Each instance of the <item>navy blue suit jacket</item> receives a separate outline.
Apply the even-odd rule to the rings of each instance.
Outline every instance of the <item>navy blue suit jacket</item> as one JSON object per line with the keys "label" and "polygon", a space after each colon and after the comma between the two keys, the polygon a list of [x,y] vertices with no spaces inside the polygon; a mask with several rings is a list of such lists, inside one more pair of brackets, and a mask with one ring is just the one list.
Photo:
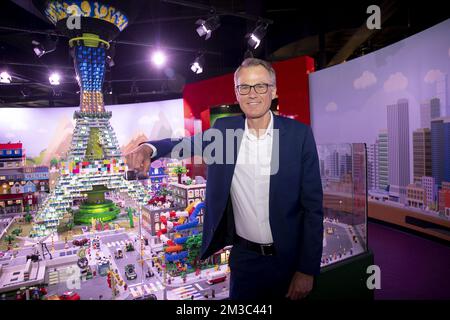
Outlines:
{"label": "navy blue suit jacket", "polygon": [[[313,275],[319,275],[323,244],[323,209],[322,205],[323,197],[316,144],[310,127],[292,119],[274,115],[274,129],[279,129],[279,165],[278,172],[270,176],[269,211],[269,219],[276,252],[293,270]],[[230,189],[238,152],[233,152],[229,157],[234,157],[233,163],[213,164],[208,165],[205,203],[206,211],[204,218],[201,259],[205,259],[225,246],[233,244],[233,237],[235,233],[234,219],[230,197]],[[195,154],[202,155],[205,148],[211,142],[200,139],[208,130],[193,137],[176,140],[168,139],[148,142],[156,147],[157,153],[155,159],[160,157],[169,156],[173,148],[180,143],[191,148],[191,152],[179,152],[179,158],[186,158]],[[220,130],[226,138],[225,129],[245,129],[245,116],[234,116],[217,119],[213,128]],[[240,138],[233,138],[234,150],[239,150]],[[227,159],[227,151],[224,146],[224,159]],[[193,143],[197,139],[197,144]]]}

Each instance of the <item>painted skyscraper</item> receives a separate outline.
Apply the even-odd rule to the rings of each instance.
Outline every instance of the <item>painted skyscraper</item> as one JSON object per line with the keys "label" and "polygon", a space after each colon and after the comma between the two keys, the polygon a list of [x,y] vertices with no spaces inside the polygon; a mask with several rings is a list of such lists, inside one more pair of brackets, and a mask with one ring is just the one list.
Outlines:
{"label": "painted skyscraper", "polygon": [[430,103],[429,101],[425,101],[420,104],[420,124],[421,122],[420,128],[426,128],[430,129],[431,121],[431,114]]}
{"label": "painted skyscraper", "polygon": [[339,176],[339,154],[335,149],[330,155],[326,157],[325,169],[326,169],[327,176],[332,177],[338,178]]}
{"label": "painted skyscraper", "polygon": [[377,140],[375,144],[370,144],[367,149],[367,154],[368,159],[367,163],[368,169],[368,188],[372,190],[376,190],[379,189],[379,179],[378,164],[379,166],[378,157],[378,151],[379,141]]}
{"label": "painted skyscraper", "polygon": [[441,116],[441,103],[439,98],[434,98],[430,100],[430,116],[431,120],[442,117]]}
{"label": "painted skyscraper", "polygon": [[432,169],[431,152],[431,133],[430,129],[426,128],[422,128],[414,131],[413,134],[413,165],[414,183],[418,183],[422,181],[422,176],[431,176],[432,174],[431,167]]}
{"label": "painted skyscraper", "polygon": [[436,95],[439,100],[440,100],[441,110],[441,115],[446,117],[450,116],[450,104],[448,94],[448,76],[447,74],[443,74],[441,78],[442,79],[437,80],[436,83]]}
{"label": "painted skyscraper", "polygon": [[390,195],[394,198],[399,198],[402,203],[406,193],[406,188],[410,183],[410,166],[409,143],[409,111],[408,100],[404,99],[400,99],[397,104],[389,105],[387,107],[388,142],[389,181],[390,187]]}
{"label": "painted skyscraper", "polygon": [[432,120],[431,125],[431,137],[432,159],[432,175],[434,178],[437,185],[440,187],[443,181],[450,182],[450,117],[446,117]]}
{"label": "painted skyscraper", "polygon": [[378,177],[379,189],[385,190],[389,183],[389,175],[388,148],[388,135],[387,130],[380,130],[378,137]]}

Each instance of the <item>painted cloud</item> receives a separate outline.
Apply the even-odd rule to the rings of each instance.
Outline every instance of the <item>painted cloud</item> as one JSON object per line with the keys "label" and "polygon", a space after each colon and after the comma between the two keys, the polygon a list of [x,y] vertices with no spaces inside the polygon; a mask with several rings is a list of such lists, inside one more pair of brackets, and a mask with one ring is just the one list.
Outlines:
{"label": "painted cloud", "polygon": [[440,70],[436,69],[432,69],[428,71],[424,79],[425,83],[427,83],[431,84],[437,81],[442,79],[444,75]]}
{"label": "painted cloud", "polygon": [[353,85],[355,89],[364,89],[373,85],[376,84],[377,80],[376,76],[372,73],[369,71],[364,71],[360,77],[354,80]]}
{"label": "painted cloud", "polygon": [[326,108],[325,108],[327,112],[333,112],[337,111],[338,108],[336,103],[335,102],[331,102],[327,104]]}
{"label": "painted cloud", "polygon": [[386,92],[390,92],[399,91],[406,89],[408,85],[408,79],[401,72],[397,72],[395,73],[390,75],[388,79],[384,83],[384,89]]}

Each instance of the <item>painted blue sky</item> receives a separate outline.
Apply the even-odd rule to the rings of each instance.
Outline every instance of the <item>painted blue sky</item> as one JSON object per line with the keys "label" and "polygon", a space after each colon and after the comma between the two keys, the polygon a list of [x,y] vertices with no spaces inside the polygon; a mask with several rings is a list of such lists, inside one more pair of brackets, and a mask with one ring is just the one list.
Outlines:
{"label": "painted blue sky", "polygon": [[[410,135],[412,140],[412,131],[420,127],[420,103],[436,97],[436,80],[440,79],[443,75],[447,75],[447,95],[450,99],[450,19],[397,43],[362,57],[310,74],[311,120],[314,133],[317,143],[321,144],[336,143],[350,143],[359,142],[374,143],[380,129],[385,129],[387,125],[387,105],[396,103],[400,99],[409,99]],[[441,114],[445,116],[445,107],[441,107]]]}

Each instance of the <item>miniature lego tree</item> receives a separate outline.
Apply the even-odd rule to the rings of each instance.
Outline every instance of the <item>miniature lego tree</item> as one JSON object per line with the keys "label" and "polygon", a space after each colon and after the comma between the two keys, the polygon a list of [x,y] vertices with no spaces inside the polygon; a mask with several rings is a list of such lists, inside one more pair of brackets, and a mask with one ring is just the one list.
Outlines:
{"label": "miniature lego tree", "polygon": [[18,236],[22,233],[22,229],[21,228],[17,228],[15,229],[11,232],[14,236],[18,237],[16,236]]}
{"label": "miniature lego tree", "polygon": [[24,219],[26,223],[29,223],[33,220],[33,216],[28,212],[24,215]]}
{"label": "miniature lego tree", "polygon": [[181,184],[181,179],[183,174],[187,173],[187,171],[186,167],[182,166],[178,165],[180,166],[177,166],[172,169],[172,173],[176,174],[178,178],[178,183]]}
{"label": "miniature lego tree", "polygon": [[194,269],[197,267],[199,259],[201,245],[202,243],[202,234],[198,234],[192,236],[187,239],[185,244],[186,248],[188,251],[188,263],[192,265]]}
{"label": "miniature lego tree", "polygon": [[52,158],[50,162],[50,166],[53,167],[57,167],[58,165],[58,160],[56,158]]}
{"label": "miniature lego tree", "polygon": [[12,243],[16,238],[14,235],[6,235],[4,239],[7,243],[8,241],[8,245],[11,245]]}

